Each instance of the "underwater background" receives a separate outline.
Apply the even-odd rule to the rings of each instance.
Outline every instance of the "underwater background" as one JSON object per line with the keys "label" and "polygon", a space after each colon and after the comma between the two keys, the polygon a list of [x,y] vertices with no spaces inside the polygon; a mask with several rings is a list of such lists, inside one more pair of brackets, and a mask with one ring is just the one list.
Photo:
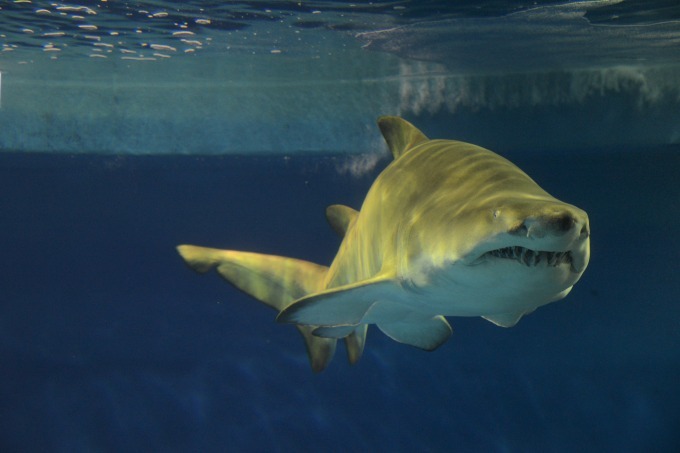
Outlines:
{"label": "underwater background", "polygon": [[[680,8],[675,0],[555,2],[486,1],[306,2],[266,1],[118,2],[0,1],[0,451],[43,451],[552,451],[674,452],[680,450],[680,102]],[[311,372],[302,339],[292,326],[276,324],[274,311],[234,289],[213,273],[201,277],[186,268],[174,246],[186,243],[288,256],[328,265],[340,243],[323,216],[327,205],[340,203],[359,208],[370,185],[390,159],[374,120],[383,114],[402,115],[431,137],[464,140],[492,149],[517,164],[553,196],[586,210],[591,222],[591,264],[568,297],[528,315],[509,330],[477,318],[449,318],[454,332],[449,342],[430,353],[400,344],[370,327],[363,359],[350,367],[342,345],[324,373]]]}

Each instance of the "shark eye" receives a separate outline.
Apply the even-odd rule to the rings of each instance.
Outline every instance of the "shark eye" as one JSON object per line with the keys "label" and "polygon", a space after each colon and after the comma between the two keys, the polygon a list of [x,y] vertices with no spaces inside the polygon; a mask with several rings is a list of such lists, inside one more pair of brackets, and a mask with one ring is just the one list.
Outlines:
{"label": "shark eye", "polygon": [[493,213],[493,218],[496,219],[500,216],[500,210],[494,210]]}

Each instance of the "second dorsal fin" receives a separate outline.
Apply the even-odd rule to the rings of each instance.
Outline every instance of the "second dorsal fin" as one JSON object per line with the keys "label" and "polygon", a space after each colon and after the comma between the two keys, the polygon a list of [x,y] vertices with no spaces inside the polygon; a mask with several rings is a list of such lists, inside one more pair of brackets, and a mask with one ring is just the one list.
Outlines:
{"label": "second dorsal fin", "polygon": [[357,216],[359,212],[349,207],[337,204],[339,205],[330,205],[326,210],[326,216],[329,223],[333,229],[341,238],[344,237],[350,226]]}

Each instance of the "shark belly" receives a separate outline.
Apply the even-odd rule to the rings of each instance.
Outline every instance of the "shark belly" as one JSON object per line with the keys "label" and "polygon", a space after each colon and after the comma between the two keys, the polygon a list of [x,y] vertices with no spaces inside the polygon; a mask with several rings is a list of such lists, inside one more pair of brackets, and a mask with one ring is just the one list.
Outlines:
{"label": "shark belly", "polygon": [[[501,313],[515,313],[521,315],[529,313],[541,306],[566,296],[573,286],[573,279],[541,276],[526,277],[524,269],[518,269],[519,265],[513,262],[492,264],[495,268],[488,278],[480,277],[477,269],[472,272],[463,265],[454,265],[449,269],[433,273],[428,281],[417,286],[405,284],[403,300],[412,300],[410,307],[424,314],[440,314],[446,316],[477,317],[490,316]],[[366,322],[376,322],[367,317]]]}

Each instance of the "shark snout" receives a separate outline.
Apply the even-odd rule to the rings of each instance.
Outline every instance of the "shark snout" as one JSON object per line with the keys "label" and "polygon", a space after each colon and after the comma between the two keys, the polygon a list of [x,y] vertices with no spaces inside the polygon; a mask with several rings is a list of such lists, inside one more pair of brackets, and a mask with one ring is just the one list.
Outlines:
{"label": "shark snout", "polygon": [[527,217],[509,232],[512,234],[523,237],[532,238],[543,238],[547,236],[563,236],[567,235],[575,239],[584,239],[589,237],[589,226],[586,214],[581,214],[570,209],[563,210],[555,210],[537,215]]}

